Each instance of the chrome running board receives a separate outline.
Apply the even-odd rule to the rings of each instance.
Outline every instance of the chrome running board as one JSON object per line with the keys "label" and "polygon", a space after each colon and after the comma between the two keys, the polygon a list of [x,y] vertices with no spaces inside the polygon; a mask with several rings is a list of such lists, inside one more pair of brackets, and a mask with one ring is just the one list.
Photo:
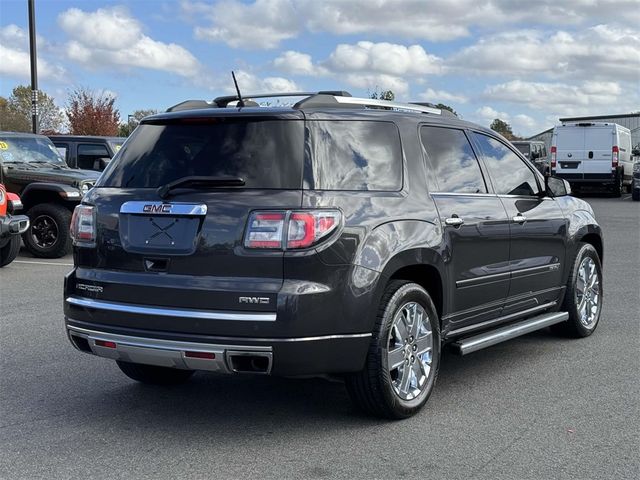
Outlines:
{"label": "chrome running board", "polygon": [[541,315],[510,325],[497,329],[492,330],[470,337],[460,339],[452,344],[460,355],[465,355],[529,333],[567,320],[569,316],[567,312],[555,312]]}

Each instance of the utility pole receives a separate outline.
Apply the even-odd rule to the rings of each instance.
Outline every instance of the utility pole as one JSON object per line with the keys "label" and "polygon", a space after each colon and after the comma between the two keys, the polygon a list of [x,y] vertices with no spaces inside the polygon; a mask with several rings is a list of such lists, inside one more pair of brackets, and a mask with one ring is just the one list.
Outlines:
{"label": "utility pole", "polygon": [[30,55],[31,75],[31,97],[32,129],[33,133],[39,133],[38,116],[38,95],[37,72],[37,63],[35,21],[35,11],[34,0],[28,0],[29,24]]}

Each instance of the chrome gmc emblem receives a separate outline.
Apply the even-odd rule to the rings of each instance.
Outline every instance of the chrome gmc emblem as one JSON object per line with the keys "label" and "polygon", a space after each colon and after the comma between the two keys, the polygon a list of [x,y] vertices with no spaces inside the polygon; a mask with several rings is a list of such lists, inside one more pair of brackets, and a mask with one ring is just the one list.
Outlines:
{"label": "chrome gmc emblem", "polygon": [[145,204],[142,209],[143,213],[171,213],[172,204]]}
{"label": "chrome gmc emblem", "polygon": [[268,297],[257,297],[239,296],[238,300],[240,304],[269,304],[270,300]]}

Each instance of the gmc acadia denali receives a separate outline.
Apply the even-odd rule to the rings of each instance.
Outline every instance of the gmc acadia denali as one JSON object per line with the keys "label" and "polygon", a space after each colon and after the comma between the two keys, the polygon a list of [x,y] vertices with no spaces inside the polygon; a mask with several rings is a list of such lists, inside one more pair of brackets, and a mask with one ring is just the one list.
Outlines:
{"label": "gmc acadia denali", "polygon": [[595,331],[602,309],[602,233],[588,204],[572,196],[565,180],[543,176],[500,135],[424,104],[403,104],[351,97],[347,92],[295,93],[302,99],[290,107],[260,107],[237,96],[219,97],[212,102],[188,101],[143,121],[72,215],[75,268],[67,275],[64,290],[65,325],[72,344],[81,351],[115,360],[126,375],[144,383],[171,384],[187,380],[195,370],[292,376],[326,374],[341,375],[355,404],[371,414],[393,418],[409,417],[425,404],[435,385],[444,344],[466,354],[544,327],[575,337],[586,337]]}

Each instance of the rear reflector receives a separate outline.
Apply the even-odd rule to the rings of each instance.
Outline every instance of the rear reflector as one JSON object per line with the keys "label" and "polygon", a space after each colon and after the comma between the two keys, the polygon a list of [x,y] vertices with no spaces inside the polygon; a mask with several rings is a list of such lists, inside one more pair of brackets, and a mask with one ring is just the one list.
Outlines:
{"label": "rear reflector", "polygon": [[210,352],[187,351],[186,351],[184,352],[185,356],[185,357],[194,358],[204,359],[208,359],[212,360],[215,359],[215,354]]}
{"label": "rear reflector", "polygon": [[115,349],[117,347],[116,343],[111,341],[95,340],[95,345],[107,348]]}

